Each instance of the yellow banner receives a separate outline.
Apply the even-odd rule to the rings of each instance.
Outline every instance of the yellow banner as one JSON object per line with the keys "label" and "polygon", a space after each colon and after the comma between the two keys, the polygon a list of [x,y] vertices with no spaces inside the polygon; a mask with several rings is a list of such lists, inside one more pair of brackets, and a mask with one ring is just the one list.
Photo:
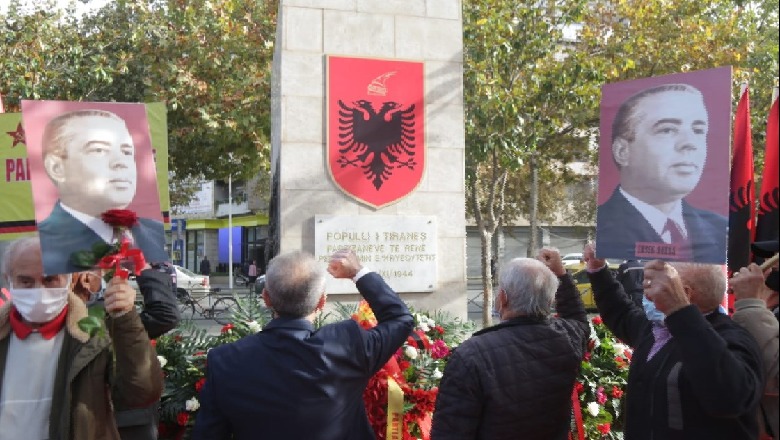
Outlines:
{"label": "yellow banner", "polygon": [[386,440],[403,440],[403,414],[404,394],[400,387],[394,379],[388,375],[387,379],[388,387],[387,423],[386,436]]}
{"label": "yellow banner", "polygon": [[[0,118],[0,161],[4,175],[0,179],[0,240],[11,240],[36,233],[35,217],[27,156],[27,148],[23,130],[21,113],[1,113]],[[162,214],[167,229],[170,229],[170,205],[168,179],[168,156],[167,113],[164,103],[150,103],[145,105],[150,128],[150,136],[155,155],[156,174]]]}
{"label": "yellow banner", "polygon": [[164,103],[160,102],[146,104],[147,116],[150,127],[150,136],[152,147],[154,151],[156,173],[160,206],[165,225],[166,230],[170,230],[170,209],[168,159],[167,111]]}
{"label": "yellow banner", "polygon": [[2,162],[3,175],[0,181],[0,239],[10,240],[34,233],[36,229],[27,157],[27,151],[20,113],[2,113],[0,117],[0,162]]}

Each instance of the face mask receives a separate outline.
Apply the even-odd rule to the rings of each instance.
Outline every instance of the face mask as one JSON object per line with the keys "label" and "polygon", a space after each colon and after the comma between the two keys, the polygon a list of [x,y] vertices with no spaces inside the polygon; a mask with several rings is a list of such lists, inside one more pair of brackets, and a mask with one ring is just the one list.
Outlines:
{"label": "face mask", "polygon": [[647,318],[652,322],[663,323],[665,316],[661,311],[657,310],[653,302],[649,300],[645,297],[643,297],[642,300],[644,310]]}
{"label": "face mask", "polygon": [[91,292],[86,304],[88,308],[103,298],[104,292],[107,286],[105,280],[101,279],[101,283],[100,290],[96,292]]}
{"label": "face mask", "polygon": [[11,283],[12,302],[17,310],[25,320],[35,323],[45,323],[54,319],[64,308],[67,303],[69,286],[58,288],[46,288],[42,287],[34,288],[14,288]]}

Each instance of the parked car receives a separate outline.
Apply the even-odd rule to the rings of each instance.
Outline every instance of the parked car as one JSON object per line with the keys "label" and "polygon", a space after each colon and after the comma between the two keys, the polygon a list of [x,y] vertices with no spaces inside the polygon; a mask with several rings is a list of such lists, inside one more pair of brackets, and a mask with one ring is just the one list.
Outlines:
{"label": "parked car", "polygon": [[208,275],[197,274],[187,269],[177,265],[173,265],[176,272],[177,284],[177,292],[182,295],[186,290],[192,296],[196,298],[203,297],[207,295],[211,289]]}
{"label": "parked car", "polygon": [[582,263],[583,255],[582,253],[568,253],[561,258],[562,262],[565,268],[573,267]]}
{"label": "parked car", "polygon": [[[596,310],[595,298],[594,298],[592,289],[584,263],[579,265],[565,268],[572,274],[575,284],[582,298],[586,310],[591,311]],[[608,267],[615,275],[620,265],[608,261]]]}
{"label": "parked car", "polygon": [[[178,276],[173,264],[166,262],[162,262],[160,263],[152,263],[151,268],[160,272],[168,274],[171,278],[172,286],[172,293],[177,296],[177,280]],[[134,275],[131,275],[128,280],[130,286],[136,290],[136,298],[135,303],[140,308],[143,304],[143,298]]]}

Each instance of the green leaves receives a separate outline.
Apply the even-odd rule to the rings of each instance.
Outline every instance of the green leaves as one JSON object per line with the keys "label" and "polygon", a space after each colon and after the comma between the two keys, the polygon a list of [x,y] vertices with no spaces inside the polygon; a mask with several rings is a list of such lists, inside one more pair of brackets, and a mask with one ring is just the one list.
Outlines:
{"label": "green leaves", "polygon": [[110,253],[113,253],[119,250],[119,244],[114,244],[110,245],[100,241],[95,243],[90,250],[84,250],[71,253],[70,258],[70,262],[75,266],[85,269],[89,269],[94,268],[99,260]]}
{"label": "green leaves", "polygon": [[88,308],[88,316],[78,321],[78,327],[83,331],[93,337],[93,336],[104,337],[106,336],[106,332],[104,324],[105,320],[105,309],[100,305],[95,305]]}

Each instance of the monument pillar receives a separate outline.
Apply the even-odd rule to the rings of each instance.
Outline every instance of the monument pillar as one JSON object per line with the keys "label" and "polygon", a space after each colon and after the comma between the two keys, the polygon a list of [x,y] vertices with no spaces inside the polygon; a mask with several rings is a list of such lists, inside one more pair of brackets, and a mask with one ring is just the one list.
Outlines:
{"label": "monument pillar", "polygon": [[[334,247],[349,246],[355,248],[365,265],[382,274],[407,303],[420,310],[441,310],[466,318],[465,145],[462,73],[463,65],[461,0],[280,0],[273,67],[272,102],[272,146],[273,196],[270,228],[275,248],[280,252],[303,249],[324,260]],[[331,301],[353,301],[360,299],[351,283],[331,279],[327,288]]]}

